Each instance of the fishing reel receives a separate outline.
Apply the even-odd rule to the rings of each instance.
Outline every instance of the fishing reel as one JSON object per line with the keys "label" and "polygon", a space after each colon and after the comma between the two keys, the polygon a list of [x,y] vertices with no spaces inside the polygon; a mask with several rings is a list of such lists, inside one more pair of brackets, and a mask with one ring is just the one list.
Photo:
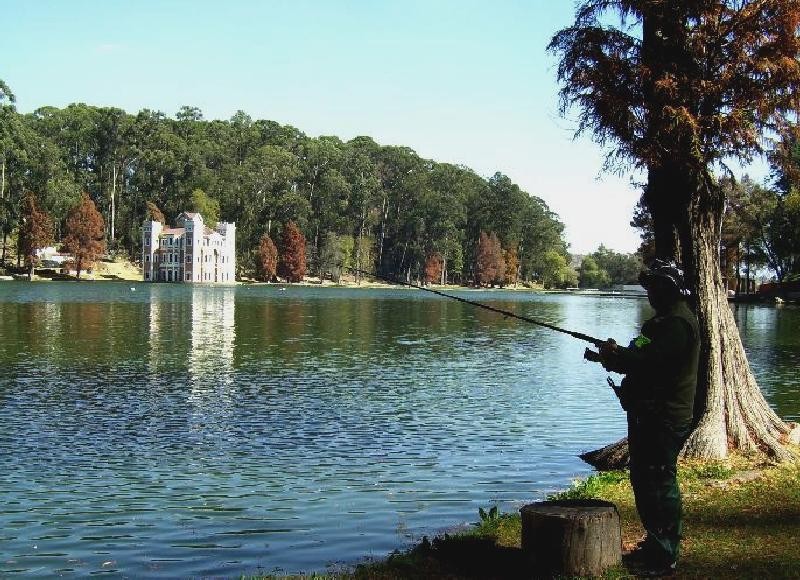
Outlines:
{"label": "fishing reel", "polygon": [[584,352],[583,359],[593,362],[600,362],[602,361],[600,353],[596,351],[586,348]]}

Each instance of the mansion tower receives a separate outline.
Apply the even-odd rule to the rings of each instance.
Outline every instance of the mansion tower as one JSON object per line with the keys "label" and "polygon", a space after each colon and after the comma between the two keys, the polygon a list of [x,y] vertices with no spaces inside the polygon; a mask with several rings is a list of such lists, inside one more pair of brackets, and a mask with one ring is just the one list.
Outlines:
{"label": "mansion tower", "polygon": [[178,216],[175,227],[165,227],[159,221],[146,220],[143,225],[142,234],[142,265],[144,281],[184,282],[189,283],[235,283],[235,223],[219,222],[214,230],[206,226],[200,213],[184,212]]}

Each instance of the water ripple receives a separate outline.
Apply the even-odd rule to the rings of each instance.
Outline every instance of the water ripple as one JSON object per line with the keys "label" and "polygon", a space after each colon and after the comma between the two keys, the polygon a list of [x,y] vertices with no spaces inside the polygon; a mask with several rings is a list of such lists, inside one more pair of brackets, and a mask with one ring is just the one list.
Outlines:
{"label": "water ripple", "polygon": [[[123,284],[0,284],[0,359],[5,371],[0,378],[0,491],[0,576],[113,575],[157,577],[235,575],[257,572],[322,570],[328,564],[384,554],[442,526],[475,521],[478,508],[498,504],[505,510],[542,497],[588,471],[575,454],[623,435],[624,419],[597,366],[581,362],[582,343],[452,302],[401,291],[186,287],[150,284],[131,294]],[[642,301],[491,293],[492,304],[590,334],[625,338],[634,335],[646,314]],[[774,319],[745,333],[757,373],[780,366],[769,347]],[[781,346],[786,357],[796,356],[797,342]],[[796,387],[787,396],[790,406],[799,400]]]}

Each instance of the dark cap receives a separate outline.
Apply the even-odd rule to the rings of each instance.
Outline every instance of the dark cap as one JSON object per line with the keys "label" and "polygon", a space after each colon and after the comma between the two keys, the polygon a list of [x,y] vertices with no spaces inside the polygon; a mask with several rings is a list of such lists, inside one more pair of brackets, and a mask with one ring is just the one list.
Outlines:
{"label": "dark cap", "polygon": [[683,270],[678,267],[674,262],[659,259],[655,259],[647,269],[641,272],[638,279],[640,284],[646,289],[654,279],[660,279],[666,281],[670,287],[674,288],[680,295],[686,297],[691,294],[685,283]]}

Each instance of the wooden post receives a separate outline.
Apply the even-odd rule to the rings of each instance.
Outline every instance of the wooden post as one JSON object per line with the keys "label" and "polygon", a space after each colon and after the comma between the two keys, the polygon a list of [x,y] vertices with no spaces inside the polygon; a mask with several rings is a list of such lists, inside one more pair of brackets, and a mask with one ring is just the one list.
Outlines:
{"label": "wooden post", "polygon": [[560,500],[532,503],[521,508],[522,530],[522,549],[533,577],[566,576],[600,576],[607,568],[621,563],[621,532],[619,515],[616,506],[612,503],[599,500]]}

